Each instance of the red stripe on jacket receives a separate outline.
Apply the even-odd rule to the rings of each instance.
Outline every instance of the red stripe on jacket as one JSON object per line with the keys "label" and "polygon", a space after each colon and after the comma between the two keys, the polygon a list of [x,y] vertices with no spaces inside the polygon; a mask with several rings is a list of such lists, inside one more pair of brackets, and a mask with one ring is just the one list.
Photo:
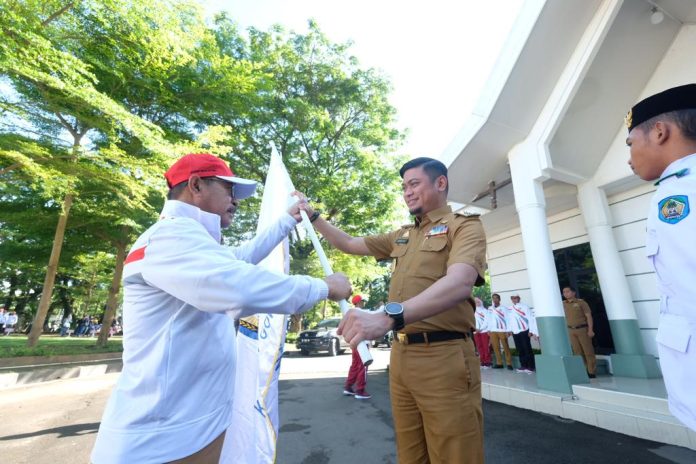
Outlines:
{"label": "red stripe on jacket", "polygon": [[146,246],[139,248],[130,252],[126,258],[124,264],[128,264],[132,262],[138,261],[143,259],[145,255],[145,252]]}

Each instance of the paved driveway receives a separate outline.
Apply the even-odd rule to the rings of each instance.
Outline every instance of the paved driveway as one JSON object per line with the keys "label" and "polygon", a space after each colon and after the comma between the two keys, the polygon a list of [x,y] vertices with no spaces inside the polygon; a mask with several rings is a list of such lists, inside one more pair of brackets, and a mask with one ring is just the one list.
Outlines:
{"label": "paved driveway", "polygon": [[[368,379],[368,389],[373,396],[370,400],[361,401],[341,395],[343,383],[351,358],[349,354],[333,358],[321,355],[305,358],[291,353],[283,362],[280,386],[280,409],[281,427],[278,444],[277,464],[396,464],[395,449],[388,394],[387,364],[389,352],[385,349],[372,350],[376,361]],[[108,374],[87,378],[76,378],[8,389],[0,391],[0,464],[27,464],[87,463],[105,403],[118,374]],[[696,464],[696,452],[682,448],[641,440],[567,420],[493,403],[484,402],[486,453],[488,464],[577,464],[609,462],[613,464]]]}

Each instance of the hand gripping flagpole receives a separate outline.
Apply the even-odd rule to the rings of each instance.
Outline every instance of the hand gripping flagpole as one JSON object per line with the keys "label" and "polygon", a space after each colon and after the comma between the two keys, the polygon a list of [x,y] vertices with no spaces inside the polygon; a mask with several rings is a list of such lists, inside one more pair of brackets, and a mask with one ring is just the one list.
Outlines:
{"label": "hand gripping flagpole", "polygon": [[[324,251],[314,228],[304,210],[300,210],[303,224],[310,238],[320,260],[321,264],[326,276],[333,274],[332,268]],[[365,366],[369,366],[373,360],[368,348],[368,341],[362,341],[357,345],[358,352],[362,361]],[[348,312],[349,308],[348,302],[345,300],[339,300],[339,306],[342,313],[344,315]]]}

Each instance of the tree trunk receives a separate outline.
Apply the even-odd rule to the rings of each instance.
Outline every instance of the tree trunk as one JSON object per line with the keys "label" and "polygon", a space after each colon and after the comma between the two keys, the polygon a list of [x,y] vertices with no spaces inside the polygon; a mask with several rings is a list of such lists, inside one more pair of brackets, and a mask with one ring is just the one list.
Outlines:
{"label": "tree trunk", "polygon": [[117,302],[126,255],[126,242],[117,243],[116,264],[111,286],[110,285],[107,303],[107,307],[103,317],[101,329],[97,342],[97,346],[102,347],[106,346],[112,322],[114,318],[117,305]]}
{"label": "tree trunk", "polygon": [[87,289],[87,294],[82,308],[84,314],[90,314],[89,309],[91,302],[93,291],[96,284],[96,270],[95,270],[89,282]]}
{"label": "tree trunk", "polygon": [[27,344],[30,348],[35,346],[41,334],[52,296],[54,284],[65,233],[67,221],[73,201],[73,193],[68,193],[65,197],[61,212],[56,229],[52,250],[47,269],[43,288],[41,298],[37,312],[33,322],[31,331],[29,335]]}
{"label": "tree trunk", "polygon": [[292,314],[290,317],[290,330],[288,331],[298,333],[301,329],[301,325],[302,315],[300,314]]}

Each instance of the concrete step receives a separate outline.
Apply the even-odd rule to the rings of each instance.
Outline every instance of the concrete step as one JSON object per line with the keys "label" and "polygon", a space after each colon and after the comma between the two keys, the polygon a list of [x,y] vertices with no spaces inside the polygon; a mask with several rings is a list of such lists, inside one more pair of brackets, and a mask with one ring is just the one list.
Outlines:
{"label": "concrete step", "polygon": [[[534,376],[521,375],[487,370],[482,373],[482,395],[485,399],[561,417],[632,436],[672,445],[680,446],[696,450],[696,433],[690,430],[669,413],[664,395],[664,388],[661,382],[647,382],[634,379],[603,378],[604,385],[573,385],[573,395],[567,395],[540,390],[536,386]],[[630,392],[620,391],[612,388],[622,388]]]}
{"label": "concrete step", "polygon": [[598,427],[640,438],[684,447],[696,450],[696,433],[690,430],[670,414],[662,414],[643,409],[623,406],[619,404],[592,401],[584,399],[563,400],[563,417]]}
{"label": "concrete step", "polygon": [[612,390],[591,385],[573,385],[573,392],[580,400],[606,404],[621,407],[640,410],[647,412],[671,416],[668,407],[667,399],[650,395],[617,391]]}

